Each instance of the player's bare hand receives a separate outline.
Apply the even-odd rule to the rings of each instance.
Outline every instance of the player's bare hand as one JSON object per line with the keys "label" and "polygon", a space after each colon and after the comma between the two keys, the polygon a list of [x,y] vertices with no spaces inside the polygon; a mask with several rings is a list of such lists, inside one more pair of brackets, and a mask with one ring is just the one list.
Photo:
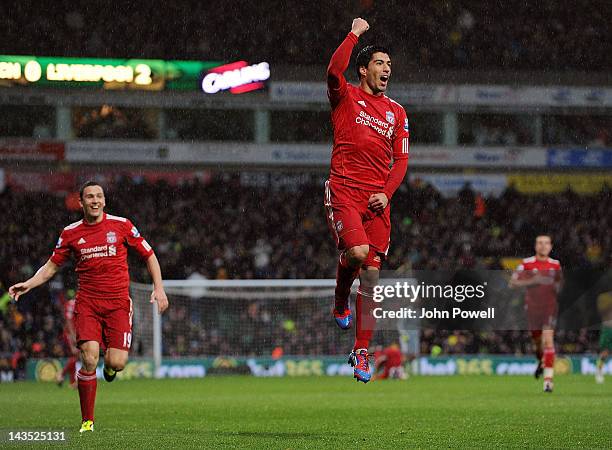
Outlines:
{"label": "player's bare hand", "polygon": [[367,21],[361,18],[355,18],[352,23],[352,25],[351,32],[358,36],[362,35],[364,33],[369,30],[369,25]]}
{"label": "player's bare hand", "polygon": [[385,193],[378,193],[376,194],[372,194],[369,199],[368,204],[369,209],[377,213],[382,212],[387,206],[389,201]]}
{"label": "player's bare hand", "polygon": [[31,290],[31,289],[27,284],[26,282],[22,282],[14,285],[9,288],[9,296],[15,300],[16,301],[18,301],[20,296],[25,294]]}
{"label": "player's bare hand", "polygon": [[158,289],[154,289],[151,295],[151,303],[157,302],[159,315],[161,314],[168,308],[169,304],[167,296],[163,288]]}

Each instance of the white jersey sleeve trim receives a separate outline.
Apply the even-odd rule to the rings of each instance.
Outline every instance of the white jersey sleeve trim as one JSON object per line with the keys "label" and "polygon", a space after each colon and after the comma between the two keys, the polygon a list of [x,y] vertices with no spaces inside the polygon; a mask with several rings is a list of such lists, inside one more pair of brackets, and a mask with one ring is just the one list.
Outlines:
{"label": "white jersey sleeve trim", "polygon": [[123,222],[127,222],[127,219],[123,217],[111,215],[112,214],[108,214],[107,213],[106,218],[110,220],[114,220]]}
{"label": "white jersey sleeve trim", "polygon": [[64,230],[71,230],[76,228],[83,223],[83,221],[82,219],[69,225],[64,228]]}

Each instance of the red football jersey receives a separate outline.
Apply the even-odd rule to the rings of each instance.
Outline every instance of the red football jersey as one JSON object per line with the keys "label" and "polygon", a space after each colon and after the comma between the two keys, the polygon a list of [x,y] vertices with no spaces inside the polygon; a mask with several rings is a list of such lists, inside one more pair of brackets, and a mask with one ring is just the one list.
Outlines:
{"label": "red football jersey", "polygon": [[79,284],[79,296],[97,299],[111,299],[126,298],[129,294],[129,276],[127,258],[128,254],[127,247],[133,247],[145,260],[153,254],[152,248],[128,219],[104,213],[102,222],[94,224],[89,224],[83,220],[74,223],[64,228],[51,258],[52,262],[59,266],[66,262],[71,254],[75,257]]}
{"label": "red football jersey", "polygon": [[330,181],[373,191],[383,191],[389,177],[392,158],[394,162],[408,159],[409,151],[409,125],[405,110],[402,106],[385,95],[376,96],[369,94],[360,88],[348,83],[342,74],[348,66],[351,53],[357,41],[356,35],[350,32],[333,56],[328,69],[328,95],[332,108],[332,119],[334,138],[331,162]]}
{"label": "red football jersey", "polygon": [[559,284],[561,280],[561,266],[559,261],[551,258],[544,260],[539,260],[534,256],[523,259],[522,263],[518,266],[514,276],[520,279],[528,279],[538,274],[547,278],[549,282],[542,284],[533,285],[526,288],[525,301],[528,308],[536,308],[545,307],[556,304]]}

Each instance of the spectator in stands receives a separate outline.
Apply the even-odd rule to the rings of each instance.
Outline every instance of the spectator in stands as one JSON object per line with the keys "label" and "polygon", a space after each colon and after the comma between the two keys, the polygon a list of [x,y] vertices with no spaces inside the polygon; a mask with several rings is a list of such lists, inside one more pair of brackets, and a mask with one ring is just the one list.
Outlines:
{"label": "spectator in stands", "polygon": [[[7,44],[4,53],[63,56],[134,57],[178,59],[233,60],[242,59],[271,61],[276,64],[321,64],[321,55],[332,52],[334,44],[341,39],[337,23],[349,23],[352,17],[363,16],[379,34],[378,41],[394,44],[393,55],[420,69],[437,68],[453,68],[553,70],[580,70],[605,71],[612,69],[612,60],[609,56],[612,39],[609,23],[609,4],[607,0],[565,3],[552,0],[543,0],[537,3],[514,0],[494,3],[471,0],[459,2],[356,2],[348,3],[329,0],[317,3],[317,9],[307,2],[297,1],[280,8],[273,3],[227,0],[221,8],[210,7],[209,3],[190,0],[159,8],[153,3],[126,3],[122,9],[98,7],[65,0],[58,0],[51,4],[15,3],[0,4],[0,14],[4,18],[0,39]],[[286,26],[299,17],[305,32],[295,36],[288,32]],[[226,20],[229,11],[233,20]]]}

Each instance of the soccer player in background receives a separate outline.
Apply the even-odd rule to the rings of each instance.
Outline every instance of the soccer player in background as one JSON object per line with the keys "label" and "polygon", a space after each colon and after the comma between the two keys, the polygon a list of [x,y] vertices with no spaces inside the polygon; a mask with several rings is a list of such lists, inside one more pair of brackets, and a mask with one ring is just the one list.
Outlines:
{"label": "soccer player in background", "polygon": [[401,352],[399,345],[396,343],[392,343],[391,345],[375,353],[376,363],[375,373],[372,379],[406,379],[407,377],[403,366],[406,360],[405,356]]}
{"label": "soccer player in background", "polygon": [[604,382],[604,366],[607,359],[612,348],[612,290],[599,295],[597,299],[597,306],[602,321],[600,333],[599,348],[600,353],[596,365],[596,381],[599,385]]}
{"label": "soccer player in background", "polygon": [[560,262],[549,257],[552,249],[552,241],[550,236],[544,234],[536,237],[535,246],[535,256],[523,259],[510,280],[510,288],[526,288],[525,303],[528,325],[535,346],[538,365],[534,375],[536,379],[544,374],[544,392],[552,392],[555,354],[554,341],[554,331],[558,309],[557,304],[557,295],[561,287],[562,278]]}
{"label": "soccer player in background", "polygon": [[117,372],[124,368],[128,360],[128,353],[132,340],[132,302],[129,296],[128,247],[134,248],[146,262],[154,287],[150,302],[157,302],[159,314],[169,306],[163,286],[160,265],[151,247],[128,219],[104,213],[105,197],[101,186],[94,182],[86,182],[80,190],[80,202],[85,218],[64,228],[49,260],[29,280],[10,286],[9,293],[16,301],[23,295],[51,279],[72,254],[76,260],[76,270],[79,281],[74,314],[74,321],[77,345],[80,350],[82,366],[77,375],[82,418],[80,433],[94,430],[94,408],[97,384],[96,373],[101,344],[105,350],[104,359],[104,378],[110,382],[115,378]]}
{"label": "soccer player in background", "polygon": [[373,289],[378,281],[381,264],[388,251],[390,236],[390,211],[389,202],[404,178],[408,163],[409,141],[409,127],[404,108],[385,95],[391,72],[391,62],[388,49],[378,46],[366,46],[357,54],[356,67],[359,78],[359,86],[350,85],[344,77],[353,49],[361,35],[370,28],[365,19],[355,18],[351,30],[331,58],[327,71],[328,97],[331,105],[334,136],[330,173],[325,190],[325,204],[328,223],[340,252],[338,264],[333,314],[339,327],[346,330],[352,326],[352,314],[349,307],[350,290],[355,278],[361,277],[356,302],[356,339],[348,361],[354,368],[354,378],[367,384],[371,377],[368,350],[375,323],[372,313]]}
{"label": "soccer player in background", "polygon": [[66,375],[69,375],[70,386],[76,389],[76,364],[78,360],[79,351],[77,345],[76,336],[76,332],[74,324],[74,312],[76,301],[74,297],[74,291],[73,291],[66,297],[62,296],[62,305],[64,316],[64,327],[62,333],[62,341],[64,345],[64,351],[68,359],[62,370],[58,374],[56,380],[59,386],[62,386]]}

